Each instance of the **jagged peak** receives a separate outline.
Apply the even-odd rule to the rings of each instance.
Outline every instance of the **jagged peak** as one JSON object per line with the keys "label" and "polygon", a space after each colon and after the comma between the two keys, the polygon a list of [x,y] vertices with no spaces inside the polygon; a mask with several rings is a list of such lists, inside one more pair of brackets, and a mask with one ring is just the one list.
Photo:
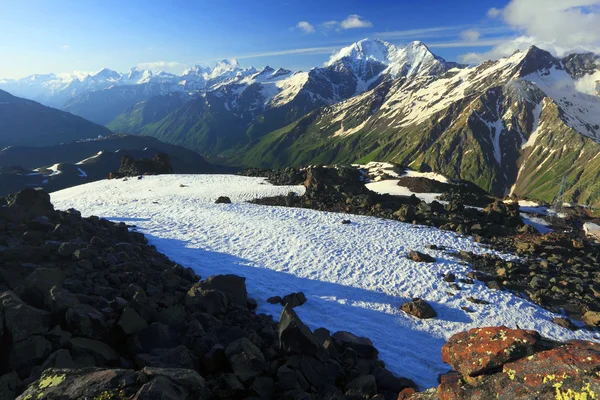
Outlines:
{"label": "jagged peak", "polygon": [[551,53],[536,46],[532,45],[522,54],[522,58],[518,65],[519,70],[518,75],[522,77],[541,70],[548,70],[554,67],[558,69],[563,69],[559,60],[552,55]]}

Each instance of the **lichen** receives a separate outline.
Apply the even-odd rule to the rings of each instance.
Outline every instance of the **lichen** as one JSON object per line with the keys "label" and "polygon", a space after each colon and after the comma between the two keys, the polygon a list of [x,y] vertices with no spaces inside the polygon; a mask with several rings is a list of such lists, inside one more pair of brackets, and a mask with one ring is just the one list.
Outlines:
{"label": "lichen", "polygon": [[38,387],[39,389],[43,389],[47,388],[54,387],[60,384],[66,379],[66,375],[48,375],[39,381]]}
{"label": "lichen", "polygon": [[591,388],[589,382],[584,385],[578,392],[572,389],[562,390],[562,382],[559,382],[553,385],[555,389],[555,400],[593,400],[597,398],[595,392]]}

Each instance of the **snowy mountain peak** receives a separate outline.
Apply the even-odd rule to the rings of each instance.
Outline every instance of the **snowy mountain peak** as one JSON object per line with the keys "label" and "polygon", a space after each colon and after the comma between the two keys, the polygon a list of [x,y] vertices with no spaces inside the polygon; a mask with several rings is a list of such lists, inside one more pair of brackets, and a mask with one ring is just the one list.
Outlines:
{"label": "snowy mountain peak", "polygon": [[375,75],[386,73],[393,77],[422,75],[423,76],[435,75],[448,69],[448,64],[442,59],[433,54],[425,44],[419,41],[410,42],[406,47],[399,47],[379,39],[364,39],[340,50],[332,56],[324,66],[337,69],[343,67],[353,71],[358,77],[372,77],[374,71],[378,71]]}
{"label": "snowy mountain peak", "polygon": [[107,68],[104,68],[95,74],[91,76],[96,79],[111,80],[117,80],[121,78],[121,76],[118,72],[111,70]]}
{"label": "snowy mountain peak", "polygon": [[559,60],[553,56],[550,52],[541,49],[535,46],[531,46],[523,55],[522,61],[519,64],[519,76],[523,77],[538,71],[547,71],[554,67],[558,69],[563,69]]}
{"label": "snowy mountain peak", "polygon": [[199,65],[195,65],[190,68],[185,70],[184,71],[182,75],[182,76],[186,76],[193,75],[200,76],[204,74],[212,72],[210,68],[206,68]]}
{"label": "snowy mountain peak", "polygon": [[380,39],[370,39],[366,38],[341,49],[332,55],[325,66],[331,66],[343,60],[362,60],[375,61],[389,65],[390,59],[397,51],[397,47]]}

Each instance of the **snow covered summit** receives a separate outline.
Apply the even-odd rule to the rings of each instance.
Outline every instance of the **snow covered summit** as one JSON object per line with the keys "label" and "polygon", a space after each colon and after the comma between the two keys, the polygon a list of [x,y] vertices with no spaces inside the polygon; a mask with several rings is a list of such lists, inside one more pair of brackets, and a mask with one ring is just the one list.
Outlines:
{"label": "snow covered summit", "polygon": [[363,39],[344,48],[333,54],[325,66],[332,67],[343,65],[359,75],[364,75],[365,71],[377,69],[384,70],[394,77],[400,76],[429,75],[441,72],[446,66],[446,62],[432,53],[426,45],[419,41],[413,41],[405,47],[399,47],[379,39]]}

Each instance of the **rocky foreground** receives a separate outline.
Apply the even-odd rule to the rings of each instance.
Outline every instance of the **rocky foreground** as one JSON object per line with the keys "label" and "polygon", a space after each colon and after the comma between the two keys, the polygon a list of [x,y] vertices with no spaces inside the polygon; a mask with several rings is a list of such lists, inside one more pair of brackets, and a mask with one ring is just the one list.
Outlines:
{"label": "rocky foreground", "polygon": [[192,270],[176,264],[150,246],[143,235],[128,228],[96,217],[83,218],[76,210],[56,211],[44,191],[29,189],[0,201],[0,395],[0,399],[242,399],[323,399],[496,398],[496,393],[507,398],[596,398],[600,392],[600,346],[582,341],[565,344],[548,342],[533,332],[494,327],[455,335],[443,349],[444,360],[457,372],[442,376],[440,387],[419,394],[413,382],[389,373],[370,340],[345,332],[331,333],[323,328],[311,331],[291,308],[303,302],[285,302],[278,324],[269,316],[255,314],[256,302],[246,296],[245,278],[232,275],[216,275],[202,281]]}

